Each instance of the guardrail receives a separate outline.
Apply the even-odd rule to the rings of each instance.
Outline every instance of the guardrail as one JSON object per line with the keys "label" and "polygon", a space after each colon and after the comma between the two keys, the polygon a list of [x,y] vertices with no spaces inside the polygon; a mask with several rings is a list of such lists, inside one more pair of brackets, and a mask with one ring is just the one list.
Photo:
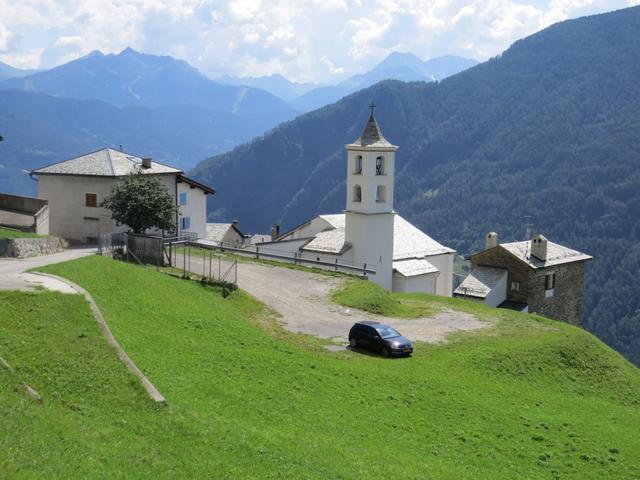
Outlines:
{"label": "guardrail", "polygon": [[309,258],[299,255],[295,252],[291,255],[287,255],[282,252],[275,252],[265,248],[261,249],[259,245],[251,245],[250,247],[240,248],[226,245],[222,242],[215,245],[198,242],[187,242],[190,246],[220,251],[221,253],[230,252],[258,259],[263,258],[278,260],[296,264],[305,264],[333,269],[335,271],[344,270],[348,272],[355,272],[364,276],[368,274],[375,274],[376,270],[373,269],[365,263],[359,264],[352,264],[341,262],[337,258],[333,261],[328,261]]}

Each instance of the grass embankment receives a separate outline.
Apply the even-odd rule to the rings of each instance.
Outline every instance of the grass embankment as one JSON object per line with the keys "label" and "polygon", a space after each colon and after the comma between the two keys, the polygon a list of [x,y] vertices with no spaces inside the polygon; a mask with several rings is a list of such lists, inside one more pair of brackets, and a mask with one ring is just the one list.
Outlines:
{"label": "grass embankment", "polygon": [[516,314],[489,333],[460,335],[445,345],[419,345],[412,359],[389,360],[350,352],[330,353],[302,336],[268,334],[257,320],[262,308],[239,290],[223,299],[216,290],[149,270],[96,256],[49,267],[45,270],[67,277],[87,288],[99,304],[117,339],[168,400],[166,408],[156,408],[104,343],[83,299],[50,293],[18,294],[0,292],[0,352],[45,399],[40,406],[29,400],[0,372],[0,477],[206,477],[367,478],[376,477],[452,479],[541,478],[635,478],[640,470],[640,375],[636,369],[590,335],[573,327]]}
{"label": "grass embankment", "polygon": [[411,294],[399,294],[389,292],[373,282],[360,280],[349,280],[343,288],[333,293],[332,297],[335,302],[341,305],[388,317],[413,318],[417,318],[431,315],[437,311],[432,303],[414,300]]}
{"label": "grass embankment", "polygon": [[0,227],[0,239],[21,238],[41,238],[45,235],[40,235],[33,233],[29,232],[25,232],[17,230]]}
{"label": "grass embankment", "polygon": [[373,282],[360,279],[349,279],[342,288],[332,293],[332,298],[337,304],[388,317],[409,318],[418,318],[432,315],[446,308],[476,315],[481,319],[492,321],[509,321],[510,325],[502,324],[502,331],[513,328],[514,322],[519,324],[522,319],[530,318],[539,324],[550,322],[541,317],[519,315],[507,310],[491,308],[481,303],[421,293],[393,293],[389,292]]}

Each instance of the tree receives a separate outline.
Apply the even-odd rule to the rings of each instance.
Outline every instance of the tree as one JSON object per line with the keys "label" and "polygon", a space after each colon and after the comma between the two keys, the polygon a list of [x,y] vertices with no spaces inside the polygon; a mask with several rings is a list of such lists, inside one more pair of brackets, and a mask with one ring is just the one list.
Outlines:
{"label": "tree", "polygon": [[111,215],[118,225],[127,225],[136,233],[143,233],[148,229],[155,228],[163,230],[174,230],[176,226],[177,205],[174,198],[166,187],[156,175],[145,174],[141,172],[130,174],[112,187],[110,195],[101,202],[100,206],[111,211]]}

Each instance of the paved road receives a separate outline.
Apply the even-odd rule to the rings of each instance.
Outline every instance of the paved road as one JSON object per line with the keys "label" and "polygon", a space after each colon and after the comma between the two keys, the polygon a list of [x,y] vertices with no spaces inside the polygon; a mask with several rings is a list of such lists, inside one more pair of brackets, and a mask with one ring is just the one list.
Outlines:
{"label": "paved road", "polygon": [[8,258],[0,258],[0,290],[15,290],[32,291],[43,287],[52,290],[59,291],[65,293],[77,293],[74,289],[62,282],[51,278],[42,277],[34,274],[26,273],[26,270],[46,265],[58,263],[83,257],[97,252],[95,248],[72,248],[59,253],[22,259]]}
{"label": "paved road", "polygon": [[[331,292],[342,285],[343,279],[292,269],[268,266],[252,263],[238,263],[238,286],[280,314],[284,326],[291,331],[310,334],[331,339],[340,343],[346,343],[349,329],[354,322],[367,319],[383,321],[393,326],[409,338],[416,341],[435,342],[443,341],[448,333],[461,330],[472,330],[489,327],[489,323],[480,321],[473,315],[445,310],[429,318],[409,319],[387,318],[340,306],[331,301]],[[203,273],[203,259],[192,254],[190,271],[199,274]],[[204,261],[205,273],[208,273],[208,259]],[[229,264],[223,261],[222,272]],[[214,261],[214,274],[218,272]],[[180,258],[178,265],[182,265]]]}

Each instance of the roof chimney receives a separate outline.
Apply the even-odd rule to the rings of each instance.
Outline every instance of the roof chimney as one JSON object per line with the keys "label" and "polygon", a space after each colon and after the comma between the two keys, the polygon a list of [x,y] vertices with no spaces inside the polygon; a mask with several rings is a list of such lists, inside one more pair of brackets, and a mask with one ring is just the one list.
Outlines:
{"label": "roof chimney", "polygon": [[531,240],[531,254],[537,258],[542,261],[547,261],[547,247],[548,243],[547,238],[540,234],[535,237]]}
{"label": "roof chimney", "polygon": [[485,250],[496,247],[498,244],[498,234],[495,232],[490,232],[486,234],[485,239]]}
{"label": "roof chimney", "polygon": [[279,224],[275,224],[272,226],[271,233],[271,239],[272,241],[276,241],[280,236],[280,226]]}
{"label": "roof chimney", "polygon": [[143,158],[142,161],[142,168],[149,169],[147,168],[151,168],[152,159],[150,158]]}

